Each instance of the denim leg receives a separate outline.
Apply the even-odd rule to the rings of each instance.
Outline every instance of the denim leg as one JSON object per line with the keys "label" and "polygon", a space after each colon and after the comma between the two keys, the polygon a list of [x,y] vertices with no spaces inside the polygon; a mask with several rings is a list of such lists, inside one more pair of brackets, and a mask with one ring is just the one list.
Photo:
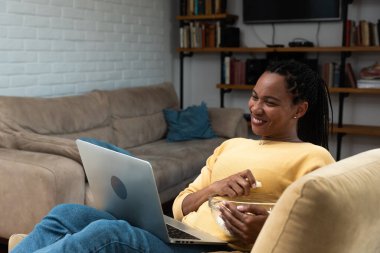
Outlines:
{"label": "denim leg", "polygon": [[117,220],[110,214],[87,206],[75,204],[63,204],[55,207],[51,211],[34,229],[29,235],[16,246],[12,253],[36,252],[40,253],[49,252],[90,252],[99,253],[108,252],[112,253],[125,252],[133,252],[143,253],[154,252],[163,253],[180,252],[184,253],[195,252],[206,252],[210,251],[221,250],[220,247],[201,245],[179,245],[167,244],[147,231],[131,226],[128,222],[121,220]]}
{"label": "denim leg", "polygon": [[61,239],[68,234],[72,234],[82,230],[85,227],[92,222],[101,219],[105,219],[114,220],[115,218],[111,215],[105,212],[103,212],[91,207],[77,204],[61,204],[53,208],[48,215],[43,218],[40,223],[38,223],[29,235],[18,244],[12,252],[18,253],[31,252],[46,246],[52,244]]}
{"label": "denim leg", "polygon": [[132,226],[127,221],[116,220],[112,215],[87,206],[75,204],[63,204],[55,207],[51,211],[34,229],[27,237],[16,246],[12,253],[35,252],[119,252],[172,252],[170,248],[162,241],[148,232]]}
{"label": "denim leg", "polygon": [[68,234],[64,237],[51,245],[36,251],[36,253],[61,252],[102,253],[107,253],[130,252],[137,253],[160,252],[170,253],[172,251],[169,246],[148,232],[132,226],[128,222],[121,220],[99,220],[93,222],[79,232],[74,234]]}

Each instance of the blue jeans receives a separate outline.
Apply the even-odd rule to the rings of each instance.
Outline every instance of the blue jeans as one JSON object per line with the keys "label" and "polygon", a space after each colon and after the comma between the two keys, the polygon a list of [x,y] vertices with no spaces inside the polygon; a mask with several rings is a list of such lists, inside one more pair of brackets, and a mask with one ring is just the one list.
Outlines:
{"label": "blue jeans", "polygon": [[31,233],[15,247],[12,253],[35,252],[41,253],[44,252],[110,252],[114,253],[123,252],[156,252],[160,253],[183,252],[202,252],[222,250],[229,250],[228,246],[196,245],[183,245],[167,244],[152,234],[144,230],[132,226],[126,221],[122,220],[118,220],[107,212],[100,211],[91,207],[77,204],[61,204],[52,209],[48,215],[38,224],[35,227]]}

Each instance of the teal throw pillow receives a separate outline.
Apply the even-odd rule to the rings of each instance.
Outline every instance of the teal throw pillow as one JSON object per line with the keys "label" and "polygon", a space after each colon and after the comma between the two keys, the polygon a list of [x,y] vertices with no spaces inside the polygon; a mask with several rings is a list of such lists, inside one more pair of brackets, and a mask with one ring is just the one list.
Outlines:
{"label": "teal throw pillow", "polygon": [[209,119],[208,112],[206,104],[203,102],[198,106],[191,106],[183,110],[164,109],[164,113],[165,119],[168,125],[167,141],[184,141],[194,139],[205,139],[212,138],[216,136],[214,132],[211,127]]}
{"label": "teal throw pillow", "polygon": [[96,139],[96,138],[83,137],[79,139],[99,146],[102,147],[118,152],[124,154],[131,156],[134,156],[130,152],[126,150],[112,144],[101,140]]}

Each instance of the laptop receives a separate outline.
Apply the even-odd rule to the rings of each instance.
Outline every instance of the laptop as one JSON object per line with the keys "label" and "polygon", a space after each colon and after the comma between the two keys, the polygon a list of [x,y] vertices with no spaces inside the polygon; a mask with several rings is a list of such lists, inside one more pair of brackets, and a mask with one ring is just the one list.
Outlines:
{"label": "laptop", "polygon": [[76,140],[83,165],[95,202],[97,208],[108,212],[118,219],[122,219],[127,221],[132,225],[143,229],[155,235],[163,241],[168,243],[201,244],[227,244],[227,242],[220,240],[205,232],[192,228],[185,224],[163,214],[162,208],[152,168],[150,163],[146,161],[95,145],[85,141],[80,140]]}

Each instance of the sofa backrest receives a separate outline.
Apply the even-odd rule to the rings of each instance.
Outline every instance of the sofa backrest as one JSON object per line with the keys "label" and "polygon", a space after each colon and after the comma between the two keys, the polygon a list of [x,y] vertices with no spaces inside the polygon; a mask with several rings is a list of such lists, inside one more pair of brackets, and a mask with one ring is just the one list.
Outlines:
{"label": "sofa backrest", "polygon": [[169,108],[178,108],[179,103],[177,95],[172,84],[168,83],[130,88],[125,88],[116,90],[104,91],[107,94],[110,105],[110,109],[112,121],[112,125],[115,142],[114,144],[123,148],[129,148],[158,140],[164,138],[167,131],[167,126],[162,109]]}
{"label": "sofa backrest", "polygon": [[101,92],[94,91],[83,95],[52,98],[18,97],[10,97],[4,96],[0,97],[0,120],[3,124],[8,125],[14,129],[19,130],[23,130],[37,134],[51,136],[67,137],[73,139],[84,136],[90,136],[113,142],[112,130],[108,105],[108,98]]}
{"label": "sofa backrest", "polygon": [[281,196],[265,224],[255,243],[251,253],[280,253],[284,252],[301,253],[307,252],[312,253],[351,253],[362,252],[371,253],[380,252],[380,204],[379,200],[380,192],[380,149],[374,149],[353,156],[314,171],[301,178],[289,186]]}

